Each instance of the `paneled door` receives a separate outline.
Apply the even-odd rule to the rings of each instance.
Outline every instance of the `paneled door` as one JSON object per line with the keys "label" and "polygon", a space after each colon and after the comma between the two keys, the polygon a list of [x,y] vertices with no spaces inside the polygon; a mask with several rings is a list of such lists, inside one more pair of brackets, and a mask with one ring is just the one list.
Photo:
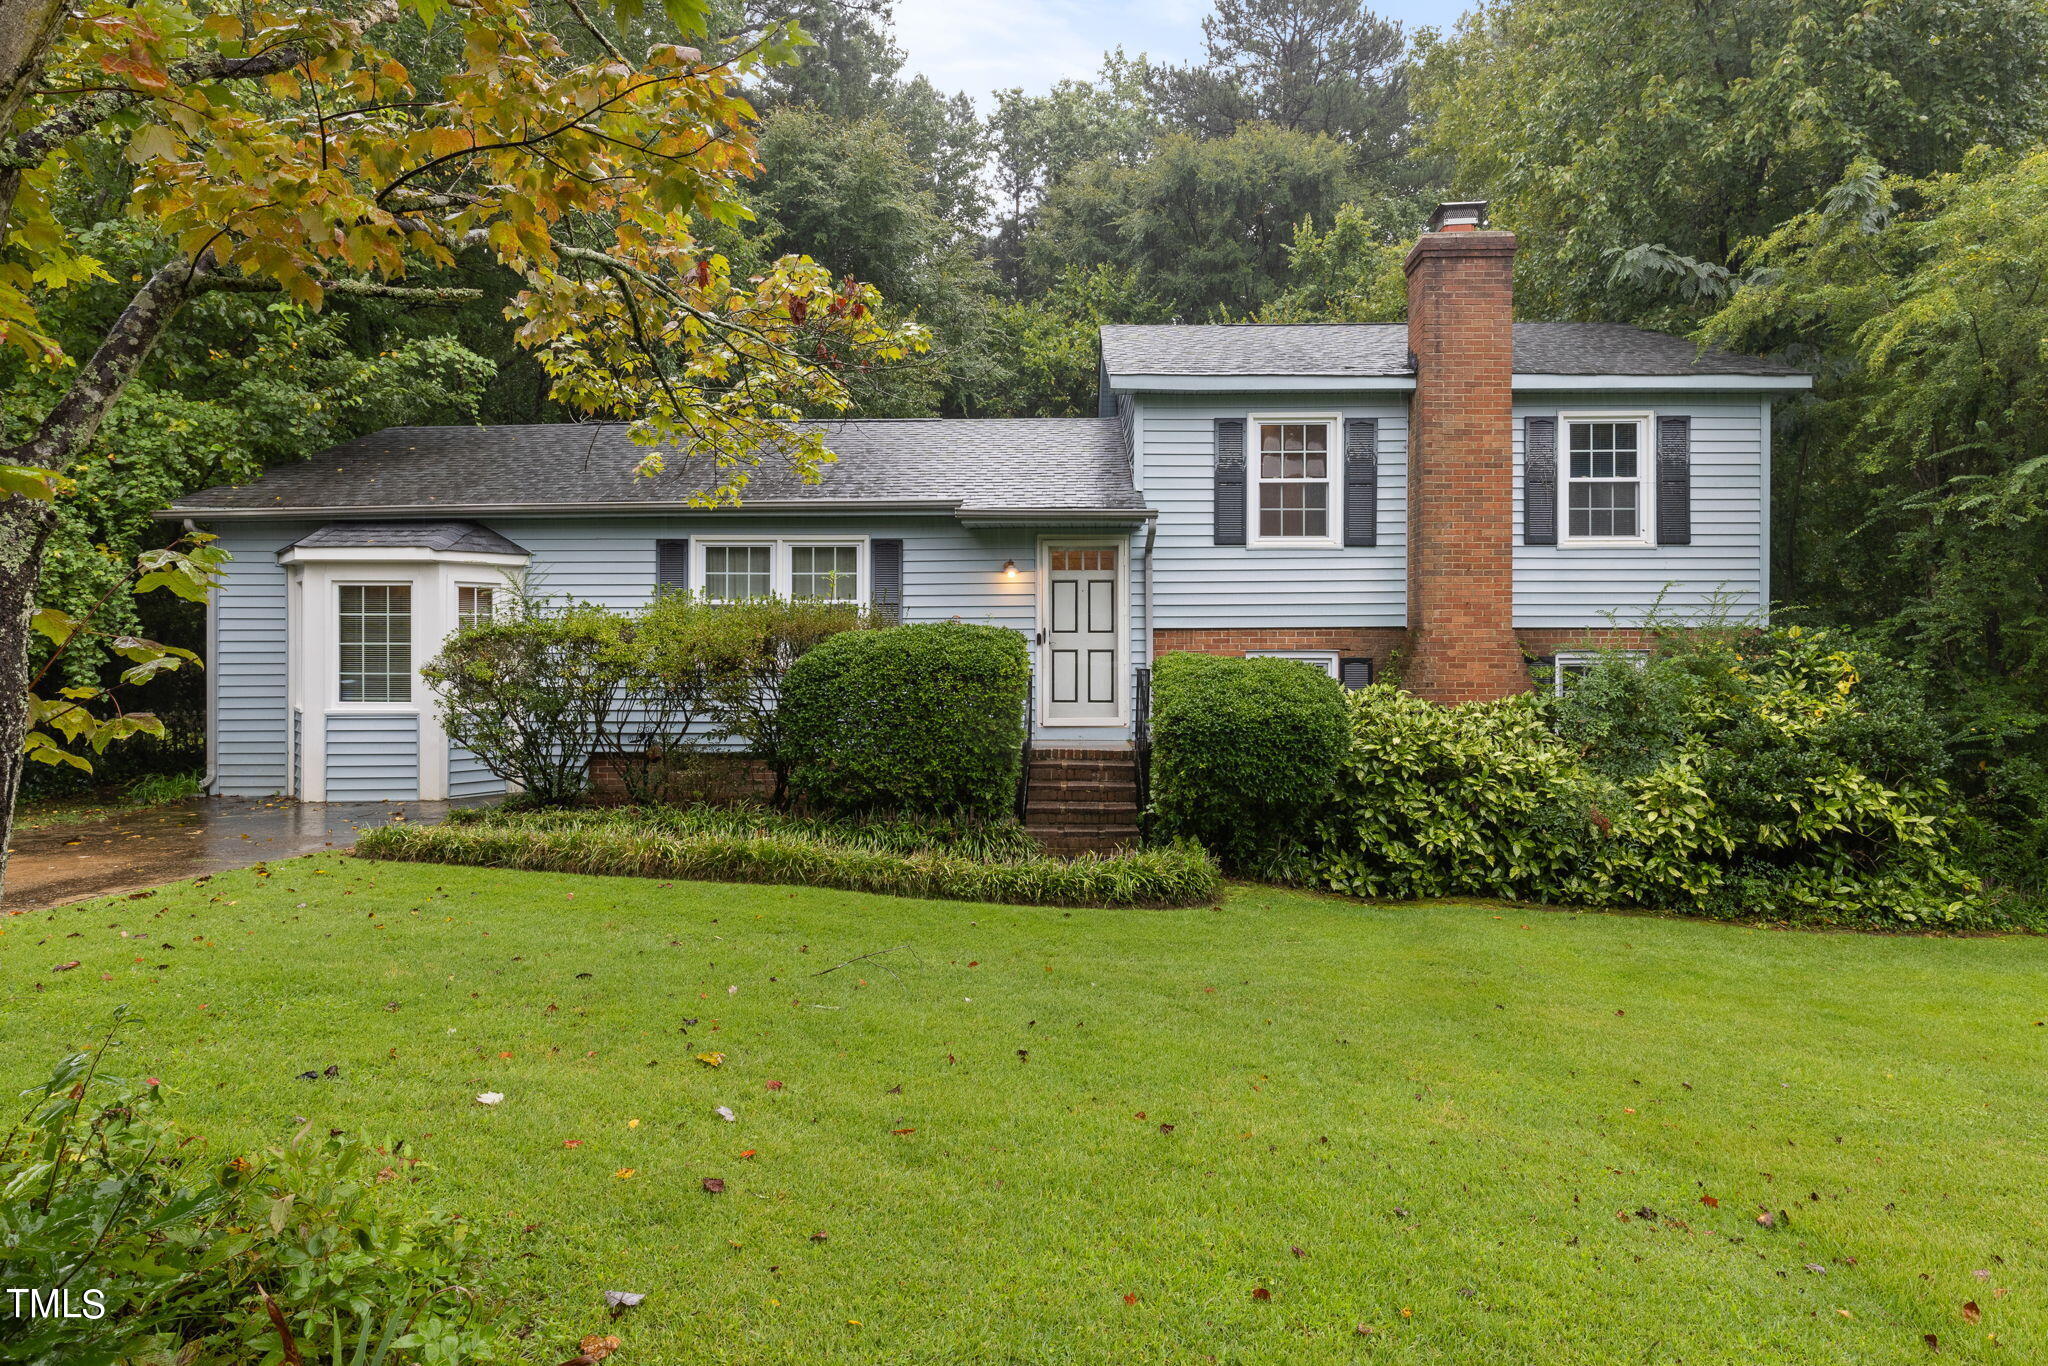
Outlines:
{"label": "paneled door", "polygon": [[1119,640],[1123,629],[1118,549],[1113,546],[1056,546],[1047,547],[1046,601],[1044,605],[1043,686],[1046,720],[1055,723],[1115,723],[1122,711]]}

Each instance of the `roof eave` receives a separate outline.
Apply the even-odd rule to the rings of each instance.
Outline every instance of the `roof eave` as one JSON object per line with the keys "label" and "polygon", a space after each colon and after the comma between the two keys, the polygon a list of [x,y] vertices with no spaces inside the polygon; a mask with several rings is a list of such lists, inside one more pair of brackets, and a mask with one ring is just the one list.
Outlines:
{"label": "roof eave", "polygon": [[1204,374],[1114,373],[1109,376],[1111,389],[1138,392],[1208,393],[1232,392],[1412,391],[1417,383],[1412,375]]}
{"label": "roof eave", "polygon": [[960,499],[880,500],[781,500],[750,501],[737,507],[707,508],[685,502],[530,502],[481,504],[298,505],[282,503],[263,507],[230,507],[175,504],[151,514],[159,520],[347,519],[360,520],[388,518],[522,516],[545,515],[668,516],[714,512],[737,513],[832,513],[841,512],[942,514],[956,511],[961,505]]}
{"label": "roof eave", "polygon": [[1586,391],[1710,390],[1715,391],[1803,391],[1813,388],[1812,375],[1678,374],[1643,375],[1530,373],[1517,371],[1512,378],[1512,387],[1518,391],[1563,390]]}

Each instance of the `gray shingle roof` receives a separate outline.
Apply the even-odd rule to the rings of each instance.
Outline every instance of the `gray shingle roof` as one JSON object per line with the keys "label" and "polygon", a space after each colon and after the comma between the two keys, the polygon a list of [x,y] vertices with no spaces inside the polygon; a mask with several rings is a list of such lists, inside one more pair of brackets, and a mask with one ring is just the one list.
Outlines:
{"label": "gray shingle roof", "polygon": [[[332,448],[303,462],[274,468],[249,485],[209,489],[178,499],[170,512],[428,509],[463,511],[539,506],[680,507],[706,481],[702,467],[672,455],[666,473],[649,479],[633,473],[644,451],[628,441],[624,425],[550,424],[522,426],[390,428]],[[1115,419],[872,419],[819,423],[839,461],[826,467],[820,483],[806,486],[779,461],[764,461],[744,493],[744,505],[919,503],[995,513],[1032,511],[1113,512],[1143,510]]]}
{"label": "gray shingle roof", "polygon": [[504,536],[472,521],[448,522],[331,522],[300,538],[291,548],[419,548],[437,552],[525,555],[529,552]]}
{"label": "gray shingle roof", "polygon": [[[1410,377],[1406,324],[1109,325],[1101,329],[1103,360],[1111,375]],[[1794,376],[1805,372],[1774,361],[1699,346],[1683,338],[1623,325],[1588,323],[1518,323],[1514,325],[1514,368],[1517,373],[1575,375]]]}

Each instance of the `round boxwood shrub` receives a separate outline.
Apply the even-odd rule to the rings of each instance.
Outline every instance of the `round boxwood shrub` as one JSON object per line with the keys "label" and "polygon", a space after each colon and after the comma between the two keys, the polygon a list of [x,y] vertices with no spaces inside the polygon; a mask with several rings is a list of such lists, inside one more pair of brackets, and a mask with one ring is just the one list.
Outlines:
{"label": "round boxwood shrub", "polygon": [[1018,783],[1030,662],[1023,638],[1009,628],[934,622],[841,634],[822,642],[795,662],[782,681],[780,708],[783,751],[793,795],[815,809],[840,812],[905,812],[945,816],[994,817],[1010,810]]}
{"label": "round boxwood shrub", "polygon": [[1176,652],[1162,657],[1155,670],[1153,689],[1152,819],[1155,833],[1192,837],[1233,867],[1248,868],[1301,847],[1332,790],[1347,744],[1347,727],[1343,689],[1323,671],[1286,658],[1239,658]]}

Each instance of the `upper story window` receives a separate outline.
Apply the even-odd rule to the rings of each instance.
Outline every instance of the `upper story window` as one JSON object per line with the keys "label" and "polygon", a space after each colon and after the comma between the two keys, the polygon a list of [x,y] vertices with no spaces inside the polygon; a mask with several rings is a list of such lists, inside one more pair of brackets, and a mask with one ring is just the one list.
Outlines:
{"label": "upper story window", "polygon": [[410,584],[343,584],[338,586],[338,701],[346,703],[405,703],[412,699],[412,589]]}
{"label": "upper story window", "polygon": [[1646,416],[1606,416],[1565,419],[1567,460],[1563,542],[1647,544],[1649,535],[1645,479],[1648,449]]}
{"label": "upper story window", "polygon": [[1274,420],[1255,420],[1256,460],[1255,543],[1332,543],[1336,516],[1333,468],[1335,421],[1328,419]]}
{"label": "upper story window", "polygon": [[862,600],[865,554],[865,544],[857,541],[820,542],[783,540],[704,544],[696,586],[704,598],[713,601],[736,601],[754,597],[776,596],[852,603]]}

